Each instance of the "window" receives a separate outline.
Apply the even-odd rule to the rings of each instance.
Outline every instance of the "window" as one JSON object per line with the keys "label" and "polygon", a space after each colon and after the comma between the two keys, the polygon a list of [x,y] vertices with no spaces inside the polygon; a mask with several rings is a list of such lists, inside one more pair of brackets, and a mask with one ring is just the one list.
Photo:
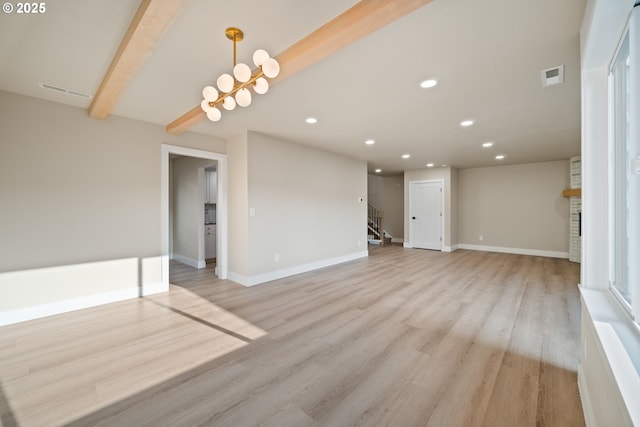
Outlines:
{"label": "window", "polygon": [[631,158],[629,134],[629,107],[630,101],[629,85],[630,81],[629,64],[629,33],[627,32],[610,69],[612,119],[611,178],[611,190],[612,250],[613,256],[611,264],[611,284],[617,293],[627,304],[631,305],[631,289],[628,277],[629,267],[629,237],[628,233],[630,216],[629,207],[629,193],[630,167],[628,167]]}
{"label": "window", "polygon": [[610,282],[612,291],[635,319],[640,321],[640,170],[640,84],[640,8],[636,7],[631,14],[629,25],[610,66],[610,166],[610,251]]}

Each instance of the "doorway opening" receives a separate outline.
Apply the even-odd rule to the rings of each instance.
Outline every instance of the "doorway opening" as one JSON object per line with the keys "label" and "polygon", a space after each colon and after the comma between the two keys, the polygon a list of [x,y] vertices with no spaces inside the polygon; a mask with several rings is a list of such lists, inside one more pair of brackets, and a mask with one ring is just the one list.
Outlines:
{"label": "doorway opening", "polygon": [[[198,238],[191,244],[198,245],[189,252],[197,255],[193,257],[175,258],[182,262],[186,260],[188,265],[198,268],[206,268],[206,242],[207,218],[215,223],[215,236],[213,242],[213,246],[215,257],[215,267],[212,271],[219,279],[227,279],[227,155],[223,154],[188,148],[163,144],[161,156],[161,235],[162,257],[162,284],[167,291],[169,287],[170,260],[176,255],[173,251],[175,244],[186,245],[183,241],[177,242],[173,241],[174,230],[177,224],[173,209],[175,205],[172,192],[172,161],[192,159],[197,177],[197,183],[194,182],[193,187],[184,192],[186,197],[197,202],[186,207],[182,213],[184,222],[189,227],[193,227],[192,234]],[[208,210],[206,202],[212,202],[211,196],[215,197],[215,210],[210,205]],[[215,180],[210,174],[215,169]]]}

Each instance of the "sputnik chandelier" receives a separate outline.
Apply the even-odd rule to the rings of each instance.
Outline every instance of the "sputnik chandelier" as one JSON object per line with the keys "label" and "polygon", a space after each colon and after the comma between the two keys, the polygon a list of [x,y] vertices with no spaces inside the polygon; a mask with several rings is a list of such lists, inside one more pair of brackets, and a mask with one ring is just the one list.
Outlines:
{"label": "sputnik chandelier", "polygon": [[220,104],[225,109],[231,111],[238,105],[245,108],[251,104],[252,98],[250,87],[258,94],[265,94],[269,88],[269,84],[266,78],[276,78],[280,71],[279,63],[264,50],[260,49],[256,50],[253,55],[253,61],[258,70],[253,74],[249,66],[243,63],[236,63],[236,43],[243,40],[244,34],[240,29],[232,27],[225,30],[226,37],[233,41],[234,48],[233,53],[233,76],[229,74],[222,74],[217,80],[217,86],[220,92],[212,86],[205,87],[202,92],[204,99],[201,104],[201,108],[206,114],[209,120],[216,122],[221,118]]}

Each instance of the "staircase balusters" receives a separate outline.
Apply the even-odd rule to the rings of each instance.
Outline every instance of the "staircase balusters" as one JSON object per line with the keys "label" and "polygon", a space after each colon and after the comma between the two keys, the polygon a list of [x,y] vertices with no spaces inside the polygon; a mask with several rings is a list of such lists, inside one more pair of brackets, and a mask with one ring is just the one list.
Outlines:
{"label": "staircase balusters", "polygon": [[379,240],[381,245],[384,244],[383,214],[383,212],[372,205],[368,203],[368,234],[373,236],[373,240]]}

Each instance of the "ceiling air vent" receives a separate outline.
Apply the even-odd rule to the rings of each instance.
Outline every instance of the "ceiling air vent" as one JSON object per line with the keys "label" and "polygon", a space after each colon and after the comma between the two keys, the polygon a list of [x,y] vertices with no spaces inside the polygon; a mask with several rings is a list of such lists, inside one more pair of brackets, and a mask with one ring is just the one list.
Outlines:
{"label": "ceiling air vent", "polygon": [[40,82],[38,85],[42,88],[66,94],[80,97],[88,99],[92,97],[91,95],[82,93],[77,91],[60,87],[45,83]]}
{"label": "ceiling air vent", "polygon": [[60,92],[65,93],[67,93],[67,90],[63,88],[44,83],[39,83],[39,85],[42,89],[43,88]]}
{"label": "ceiling air vent", "polygon": [[79,92],[71,90],[68,90],[68,94],[85,98],[91,98],[91,95],[86,94]]}
{"label": "ceiling air vent", "polygon": [[564,65],[559,66],[544,70],[541,72],[542,82],[543,87],[559,84],[564,82]]}

